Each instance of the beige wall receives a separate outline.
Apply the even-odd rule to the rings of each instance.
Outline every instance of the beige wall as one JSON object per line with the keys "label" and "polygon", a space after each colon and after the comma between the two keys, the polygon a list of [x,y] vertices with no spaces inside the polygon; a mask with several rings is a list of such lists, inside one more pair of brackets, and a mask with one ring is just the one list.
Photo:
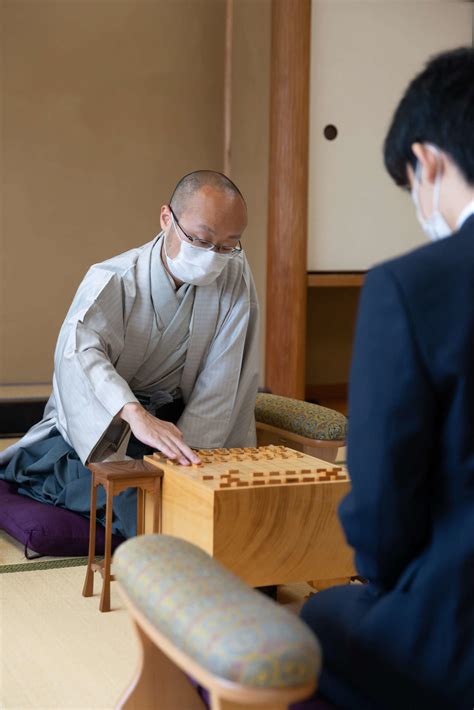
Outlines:
{"label": "beige wall", "polygon": [[267,216],[269,128],[271,12],[271,0],[234,0],[233,86],[232,123],[232,150],[231,175],[248,200],[249,224],[245,234],[244,245],[255,279],[261,307],[261,384],[263,384],[266,284]]}
{"label": "beige wall", "polygon": [[151,240],[159,230],[159,209],[180,176],[196,168],[222,169],[223,111],[223,68],[225,3],[221,0],[4,0],[0,3],[2,32],[2,128],[0,148],[1,241],[0,383],[49,381],[51,377],[53,349],[57,333],[79,281],[90,264]]}
{"label": "beige wall", "polygon": [[[377,263],[423,244],[425,238],[415,219],[412,203],[403,192],[395,188],[384,167],[382,153],[383,142],[394,111],[408,83],[433,54],[472,42],[473,5],[468,2],[393,0],[312,0],[309,215],[308,224],[308,270],[337,271],[365,270]],[[326,124],[335,124],[340,132],[335,140],[329,141],[322,135]]]}

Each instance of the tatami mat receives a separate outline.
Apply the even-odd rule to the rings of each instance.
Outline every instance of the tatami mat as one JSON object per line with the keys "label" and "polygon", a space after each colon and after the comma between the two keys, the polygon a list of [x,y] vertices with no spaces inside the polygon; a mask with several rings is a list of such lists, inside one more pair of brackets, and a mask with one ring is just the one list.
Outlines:
{"label": "tatami mat", "polygon": [[[100,613],[98,608],[101,579],[96,575],[96,594],[89,599],[81,596],[86,566],[69,568],[23,571],[0,575],[0,709],[7,710],[107,710],[114,708],[119,698],[131,682],[138,664],[138,649],[131,624],[122,604],[115,583],[111,585],[111,613]],[[305,597],[314,592],[310,586],[304,583],[279,587],[279,601],[297,613]],[[22,555],[21,547],[2,532],[0,543],[3,559],[16,564]]]}
{"label": "tatami mat", "polygon": [[[104,710],[115,707],[119,697],[132,678],[138,661],[138,648],[128,616],[121,606],[116,587],[112,584],[112,612],[100,613],[98,609],[99,595],[85,599],[81,594],[85,567],[62,569],[0,575],[0,597],[1,603],[0,630],[1,661],[0,690],[0,707],[5,710],[62,710],[68,708],[79,710]],[[100,577],[96,583],[98,592],[100,588]]]}
{"label": "tatami mat", "polygon": [[[36,565],[41,559],[41,562],[58,562],[56,561],[72,558],[63,558],[44,556],[29,560],[25,557],[24,550],[24,545],[20,543],[1,530],[0,531],[0,567],[4,566],[27,565]],[[37,553],[30,551],[31,556]]]}
{"label": "tatami mat", "polygon": [[[0,574],[45,569],[85,565],[87,562],[87,557],[56,557],[39,555],[30,549],[29,554],[33,559],[26,559],[24,545],[18,542],[3,531],[0,531]],[[99,555],[96,559],[103,559]]]}

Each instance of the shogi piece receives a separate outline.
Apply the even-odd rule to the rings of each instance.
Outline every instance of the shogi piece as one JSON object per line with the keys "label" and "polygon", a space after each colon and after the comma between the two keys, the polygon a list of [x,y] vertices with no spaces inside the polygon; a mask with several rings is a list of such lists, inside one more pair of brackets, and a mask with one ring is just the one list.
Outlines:
{"label": "shogi piece", "polygon": [[[137,535],[144,534],[145,493],[150,494],[153,508],[151,528],[153,532],[160,532],[161,484],[162,472],[144,461],[132,461],[89,464],[91,475],[91,491],[89,547],[87,570],[82,595],[88,597],[93,595],[94,572],[98,571],[103,579],[102,589],[99,607],[101,612],[110,611],[110,582],[115,580],[111,573],[111,548],[112,526],[113,500],[114,496],[129,488],[138,488],[137,505]],[[101,484],[106,492],[105,556],[102,562],[95,561],[96,503],[97,488]]]}
{"label": "shogi piece", "polygon": [[[157,454],[145,457],[146,462],[164,472],[162,495],[162,532],[193,542],[234,572],[251,586],[258,586],[347,577],[355,574],[352,552],[346,543],[337,515],[338,502],[350,491],[350,481],[344,469],[340,471],[341,480],[330,479],[326,462],[282,446],[270,446],[244,450],[242,460],[229,466],[228,459],[236,450],[205,451],[206,463],[196,468],[166,463],[166,459]],[[325,471],[318,474],[317,469]]]}

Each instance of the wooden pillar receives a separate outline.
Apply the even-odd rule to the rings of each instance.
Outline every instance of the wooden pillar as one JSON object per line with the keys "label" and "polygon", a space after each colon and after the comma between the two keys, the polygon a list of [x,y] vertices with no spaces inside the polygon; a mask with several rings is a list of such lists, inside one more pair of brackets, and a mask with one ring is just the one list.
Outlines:
{"label": "wooden pillar", "polygon": [[276,394],[304,399],[307,287],[306,282],[307,260],[307,234],[309,138],[309,92],[311,0],[272,0],[272,15],[269,198],[267,276],[266,365],[266,385]]}
{"label": "wooden pillar", "polygon": [[230,177],[231,171],[231,152],[232,126],[231,122],[232,112],[232,75],[233,33],[233,0],[226,0],[225,29],[225,49],[224,72],[224,151],[223,170],[224,174]]}

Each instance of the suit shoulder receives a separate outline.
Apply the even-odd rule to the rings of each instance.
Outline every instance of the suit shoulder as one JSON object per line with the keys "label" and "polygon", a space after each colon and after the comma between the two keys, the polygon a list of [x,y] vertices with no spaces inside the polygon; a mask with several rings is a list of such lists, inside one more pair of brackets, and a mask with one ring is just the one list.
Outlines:
{"label": "suit shoulder", "polygon": [[451,236],[437,242],[424,245],[408,253],[381,263],[370,270],[369,274],[373,274],[372,279],[377,275],[381,276],[390,274],[400,285],[419,288],[426,284],[436,281],[439,283],[455,281],[461,279],[474,280],[474,221],[470,219],[470,225]]}

